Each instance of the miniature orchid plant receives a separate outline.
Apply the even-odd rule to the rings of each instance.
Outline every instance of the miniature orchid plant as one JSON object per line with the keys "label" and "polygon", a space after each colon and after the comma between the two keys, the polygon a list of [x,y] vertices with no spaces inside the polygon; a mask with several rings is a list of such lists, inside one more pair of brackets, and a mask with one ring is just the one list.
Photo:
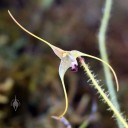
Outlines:
{"label": "miniature orchid plant", "polygon": [[[49,46],[51,47],[51,48],[54,52],[60,59],[61,61],[60,60],[59,71],[59,75],[62,83],[65,99],[65,108],[63,112],[58,116],[51,116],[55,119],[57,119],[64,123],[65,122],[63,118],[66,113],[68,109],[68,99],[66,90],[64,80],[64,76],[66,72],[70,67],[71,69],[71,70],[76,72],[78,69],[78,63],[77,58],[79,58],[82,65],[83,65],[84,69],[87,69],[87,74],[89,71],[89,69],[88,69],[83,61],[83,59],[81,59],[81,56],[89,57],[97,60],[103,63],[107,66],[109,67],[112,72],[114,76],[117,88],[117,92],[119,90],[119,86],[117,77],[115,72],[111,66],[103,60],[97,57],[87,54],[81,52],[76,50],[66,51],[59,48],[51,44],[47,41],[37,36],[26,29],[20,24],[17,21],[13,16],[9,10],[8,12],[9,14],[15,23],[23,30],[27,33],[34,37],[43,42]],[[103,90],[104,95],[102,96],[102,94],[101,95],[113,112],[114,112],[114,114],[118,116],[117,111],[115,111],[115,109],[113,105],[110,100],[109,100],[107,96],[104,96],[105,94]],[[93,79],[93,75],[90,74],[88,75],[92,81],[93,84],[97,84],[95,82],[95,79]],[[103,89],[99,90],[102,91],[102,90]],[[97,90],[99,91],[98,88]],[[103,93],[101,92],[98,93]],[[99,87],[100,89],[100,86]]]}

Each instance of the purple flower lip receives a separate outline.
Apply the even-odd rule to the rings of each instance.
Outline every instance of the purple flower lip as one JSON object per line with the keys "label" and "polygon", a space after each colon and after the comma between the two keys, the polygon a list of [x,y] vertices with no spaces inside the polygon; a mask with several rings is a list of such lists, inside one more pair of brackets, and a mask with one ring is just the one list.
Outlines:
{"label": "purple flower lip", "polygon": [[75,64],[73,64],[71,68],[71,71],[76,72],[78,71],[78,66]]}

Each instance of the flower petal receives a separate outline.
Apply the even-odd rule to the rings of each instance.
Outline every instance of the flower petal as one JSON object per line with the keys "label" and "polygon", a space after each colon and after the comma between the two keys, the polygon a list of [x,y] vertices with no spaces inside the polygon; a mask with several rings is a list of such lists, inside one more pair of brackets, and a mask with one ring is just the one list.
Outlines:
{"label": "flower petal", "polygon": [[66,105],[65,106],[64,112],[59,116],[60,118],[63,117],[66,112],[68,108],[68,101],[67,94],[64,81],[64,76],[66,72],[68,69],[68,68],[72,67],[70,68],[75,68],[73,67],[78,66],[78,64],[76,59],[77,58],[73,56],[72,53],[73,52],[68,52],[67,50],[67,54],[66,52],[64,56],[63,54],[63,56],[60,63],[59,70],[59,76],[60,76],[63,87],[65,98]]}
{"label": "flower petal", "polygon": [[55,54],[61,59],[62,58],[65,51],[51,44],[47,41],[37,36],[29,31],[20,24],[13,16],[9,10],[8,11],[8,12],[10,16],[17,25],[23,30],[30,35],[43,42],[52,48]]}
{"label": "flower petal", "polygon": [[75,51],[75,54],[77,57],[84,56],[95,59],[101,62],[107,66],[108,66],[109,70],[110,69],[114,76],[117,88],[117,91],[119,91],[119,83],[117,77],[117,76],[114,70],[108,63],[101,59],[97,57],[87,54],[77,51]]}

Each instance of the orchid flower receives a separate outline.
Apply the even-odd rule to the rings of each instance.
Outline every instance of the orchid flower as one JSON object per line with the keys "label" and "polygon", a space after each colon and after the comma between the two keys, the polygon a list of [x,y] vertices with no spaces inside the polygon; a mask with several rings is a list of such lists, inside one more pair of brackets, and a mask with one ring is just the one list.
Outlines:
{"label": "orchid flower", "polygon": [[[78,65],[77,58],[83,56],[95,59],[101,62],[107,66],[109,67],[112,72],[114,76],[117,88],[117,92],[119,90],[119,86],[118,81],[116,74],[114,70],[108,63],[101,59],[97,57],[87,54],[81,52],[76,50],[66,51],[59,48],[51,44],[47,41],[37,36],[26,29],[20,24],[18,22],[13,16],[9,10],[8,11],[8,12],[11,17],[16,24],[23,30],[27,33],[34,37],[43,42],[49,46],[51,47],[51,48],[58,57],[59,57],[61,61],[59,67],[59,75],[62,83],[65,99],[65,108],[63,112],[63,113],[58,116],[56,116],[56,119],[60,119],[64,117],[63,116],[66,114],[68,107],[68,99],[66,90],[64,80],[64,76],[66,72],[70,67],[72,71],[77,71],[78,67]],[[55,119],[55,116],[54,117]]]}

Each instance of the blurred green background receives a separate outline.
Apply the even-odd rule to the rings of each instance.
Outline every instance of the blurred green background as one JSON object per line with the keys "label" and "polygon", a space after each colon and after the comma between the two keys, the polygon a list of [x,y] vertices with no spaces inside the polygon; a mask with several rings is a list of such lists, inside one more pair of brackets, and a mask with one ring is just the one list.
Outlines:
{"label": "blurred green background", "polygon": [[[12,20],[8,14],[7,10],[9,9],[17,20],[26,28],[30,31],[46,40],[56,46],[66,50],[78,50],[85,53],[100,57],[99,53],[97,36],[99,30],[100,22],[103,12],[104,0],[26,0],[0,0],[0,128],[64,128],[63,124],[52,119],[51,115],[58,115],[63,111],[65,103],[64,96],[61,83],[59,78],[58,71],[60,60],[47,45],[30,36],[20,29]],[[107,127],[117,128],[117,126],[112,118],[112,113],[107,111],[107,105],[103,104],[96,93],[96,91],[91,87],[87,81],[88,80],[81,67],[79,66],[78,72],[74,73],[69,70],[66,74],[65,81],[69,99],[69,108],[66,117],[74,128],[77,128],[82,122],[90,120],[87,128],[109,128]],[[106,44],[110,63],[117,73],[120,85],[120,90],[117,94],[118,99],[122,110],[128,118],[128,43],[128,0],[116,0],[113,5],[107,35],[107,40]],[[102,80],[101,84],[103,84],[106,89],[103,70],[101,63],[96,61],[96,60],[85,58],[85,61],[90,64],[92,70],[97,74],[98,78]],[[19,100],[20,104],[16,112],[10,104],[15,97]],[[91,115],[93,118],[90,119]]]}

